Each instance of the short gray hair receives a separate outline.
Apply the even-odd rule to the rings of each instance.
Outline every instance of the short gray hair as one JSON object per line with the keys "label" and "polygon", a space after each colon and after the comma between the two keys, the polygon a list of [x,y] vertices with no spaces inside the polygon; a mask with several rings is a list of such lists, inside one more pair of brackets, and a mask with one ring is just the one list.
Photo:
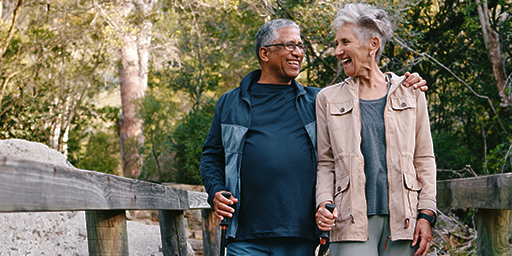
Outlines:
{"label": "short gray hair", "polygon": [[380,38],[380,46],[375,55],[377,60],[380,59],[383,49],[387,41],[392,37],[394,32],[392,24],[386,12],[385,11],[366,4],[347,4],[345,7],[339,10],[335,19],[332,24],[332,25],[336,30],[345,24],[350,24],[354,25],[354,32],[360,41],[365,43],[376,35]]}
{"label": "short gray hair", "polygon": [[290,20],[284,19],[273,20],[268,22],[261,26],[256,36],[255,41],[255,48],[257,57],[259,62],[261,63],[261,59],[259,55],[259,51],[262,46],[266,45],[271,44],[278,39],[280,35],[278,34],[277,30],[287,27],[296,27],[300,32],[300,27],[294,22]]}

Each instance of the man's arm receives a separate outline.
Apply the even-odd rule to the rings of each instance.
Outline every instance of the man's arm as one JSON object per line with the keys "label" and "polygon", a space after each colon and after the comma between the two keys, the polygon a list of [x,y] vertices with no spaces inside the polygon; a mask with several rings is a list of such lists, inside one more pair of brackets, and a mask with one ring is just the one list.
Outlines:
{"label": "man's arm", "polygon": [[206,191],[208,195],[208,202],[214,211],[218,218],[223,219],[223,217],[231,217],[231,213],[235,210],[229,206],[237,202],[238,200],[232,196],[228,200],[221,195],[222,192],[229,192],[228,188],[225,185],[225,157],[224,148],[222,143],[221,126],[219,105],[218,103],[211,126],[204,145],[200,163],[201,177]]}
{"label": "man's arm", "polygon": [[213,197],[215,193],[222,190],[226,191],[229,190],[225,186],[225,158],[224,149],[222,143],[220,113],[219,106],[217,106],[211,126],[203,147],[203,151],[201,157],[200,166],[201,178],[205,187],[205,189],[208,194],[208,202],[213,208]]}

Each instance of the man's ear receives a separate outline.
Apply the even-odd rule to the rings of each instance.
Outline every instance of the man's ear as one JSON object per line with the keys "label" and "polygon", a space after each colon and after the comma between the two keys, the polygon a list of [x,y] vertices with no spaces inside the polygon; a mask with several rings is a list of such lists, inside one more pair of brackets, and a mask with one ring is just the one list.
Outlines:
{"label": "man's ear", "polygon": [[263,62],[268,62],[269,58],[268,56],[270,52],[270,50],[268,48],[264,47],[260,47],[259,52],[260,57]]}

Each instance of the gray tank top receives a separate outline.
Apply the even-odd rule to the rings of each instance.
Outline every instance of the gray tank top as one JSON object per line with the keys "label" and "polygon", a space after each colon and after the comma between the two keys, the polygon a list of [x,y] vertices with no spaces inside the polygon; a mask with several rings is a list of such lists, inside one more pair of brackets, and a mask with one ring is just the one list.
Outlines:
{"label": "gray tank top", "polygon": [[[364,159],[364,170],[366,178],[366,185],[365,190],[367,202],[368,216],[373,215],[389,215],[388,198],[388,186],[386,156],[386,142],[384,116],[384,111],[387,99],[387,95],[381,98],[373,100],[366,100],[360,99],[361,119],[361,149]],[[388,76],[388,81],[390,80]],[[389,90],[389,81],[388,88]]]}

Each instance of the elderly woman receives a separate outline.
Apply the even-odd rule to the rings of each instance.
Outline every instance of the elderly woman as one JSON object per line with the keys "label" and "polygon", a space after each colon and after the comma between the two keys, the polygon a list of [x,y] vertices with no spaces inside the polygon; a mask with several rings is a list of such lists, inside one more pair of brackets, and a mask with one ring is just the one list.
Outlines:
{"label": "elderly woman", "polygon": [[[316,199],[318,208],[316,219],[319,229],[325,231],[330,230],[330,255],[357,255],[374,256],[427,255],[431,240],[431,228],[435,222],[436,198],[436,169],[425,95],[421,91],[401,86],[404,77],[399,77],[392,73],[383,73],[377,65],[386,41],[393,36],[393,29],[386,12],[365,4],[349,4],[339,11],[333,25],[337,30],[335,41],[336,47],[335,54],[342,64],[348,79],[341,83],[325,88],[318,94],[316,103],[318,154],[317,185]],[[333,203],[336,207],[331,214],[325,207],[325,203]]]}

